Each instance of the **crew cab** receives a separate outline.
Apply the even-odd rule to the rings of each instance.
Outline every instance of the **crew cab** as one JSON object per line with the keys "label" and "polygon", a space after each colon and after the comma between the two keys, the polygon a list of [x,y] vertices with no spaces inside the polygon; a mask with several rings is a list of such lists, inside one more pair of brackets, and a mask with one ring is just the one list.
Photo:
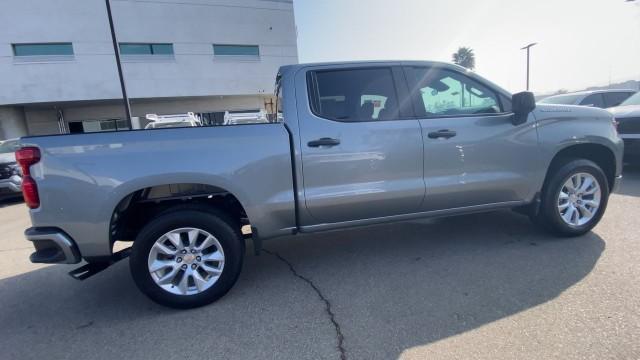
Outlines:
{"label": "crew cab", "polygon": [[[558,236],[578,236],[591,230],[603,216],[609,197],[621,178],[623,146],[610,113],[597,108],[557,105],[536,105],[532,92],[513,95],[478,75],[454,65],[434,62],[378,62],[304,64],[281,67],[276,81],[277,121],[262,124],[164,129],[22,138],[16,155],[24,174],[23,190],[33,226],[24,233],[36,248],[30,260],[39,263],[88,263],[71,274],[82,279],[129,255],[131,273],[139,289],[159,304],[181,308],[201,306],[217,300],[232,288],[241,270],[245,251],[245,236],[252,238],[257,253],[265,239],[404,220],[513,208],[530,216],[534,221]],[[132,241],[131,249],[113,253],[115,241]],[[250,236],[240,230],[250,228]]]}

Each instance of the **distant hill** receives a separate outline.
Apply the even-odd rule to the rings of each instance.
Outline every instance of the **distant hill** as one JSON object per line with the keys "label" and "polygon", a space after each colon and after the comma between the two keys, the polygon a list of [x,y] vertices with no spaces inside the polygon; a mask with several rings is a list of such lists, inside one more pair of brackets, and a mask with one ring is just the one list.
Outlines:
{"label": "distant hill", "polygon": [[610,89],[629,89],[639,91],[640,89],[640,81],[636,80],[630,80],[626,81],[603,86],[594,86],[586,88],[581,90],[569,91],[562,89],[552,93],[536,94],[536,99],[540,100],[550,96],[555,95],[567,93],[571,93],[581,91],[601,90]]}

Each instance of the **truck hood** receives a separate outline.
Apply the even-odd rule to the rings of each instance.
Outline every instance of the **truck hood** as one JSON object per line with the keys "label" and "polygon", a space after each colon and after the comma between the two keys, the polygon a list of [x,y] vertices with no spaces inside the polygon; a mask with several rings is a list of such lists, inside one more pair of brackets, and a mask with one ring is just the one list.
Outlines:
{"label": "truck hood", "polygon": [[620,106],[607,109],[617,118],[632,117],[640,117],[640,105],[628,105],[626,106]]}
{"label": "truck hood", "polygon": [[534,110],[534,114],[538,120],[542,120],[550,118],[565,118],[588,117],[599,117],[611,119],[611,113],[603,109],[593,107],[570,105],[566,105],[546,104],[538,103]]}
{"label": "truck hood", "polygon": [[15,154],[13,153],[1,153],[0,156],[0,164],[16,163]]}

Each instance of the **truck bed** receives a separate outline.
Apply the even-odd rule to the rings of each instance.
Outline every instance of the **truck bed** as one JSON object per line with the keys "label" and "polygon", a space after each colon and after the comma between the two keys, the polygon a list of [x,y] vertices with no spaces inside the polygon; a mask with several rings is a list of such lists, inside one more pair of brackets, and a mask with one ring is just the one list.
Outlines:
{"label": "truck bed", "polygon": [[173,184],[200,184],[214,186],[233,195],[240,201],[252,223],[264,237],[281,235],[291,230],[295,223],[293,185],[289,138],[283,123],[231,126],[187,128],[31,137],[21,139],[21,146],[38,146],[43,158],[31,168],[40,193],[40,207],[29,212],[34,226],[59,228],[75,240],[83,257],[99,257],[110,253],[109,226],[116,206],[130,194],[145,188]]}

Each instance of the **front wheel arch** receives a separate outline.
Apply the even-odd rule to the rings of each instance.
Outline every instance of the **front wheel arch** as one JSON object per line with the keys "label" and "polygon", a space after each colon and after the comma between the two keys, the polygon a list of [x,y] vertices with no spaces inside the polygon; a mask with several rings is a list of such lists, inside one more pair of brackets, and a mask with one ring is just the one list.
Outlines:
{"label": "front wheel arch", "polygon": [[590,160],[599,166],[604,172],[609,190],[611,190],[615,184],[616,170],[616,158],[613,151],[604,145],[591,143],[587,144],[577,144],[568,146],[557,152],[551,161],[547,169],[542,190],[548,182],[551,175],[566,163],[572,160],[579,159]]}

